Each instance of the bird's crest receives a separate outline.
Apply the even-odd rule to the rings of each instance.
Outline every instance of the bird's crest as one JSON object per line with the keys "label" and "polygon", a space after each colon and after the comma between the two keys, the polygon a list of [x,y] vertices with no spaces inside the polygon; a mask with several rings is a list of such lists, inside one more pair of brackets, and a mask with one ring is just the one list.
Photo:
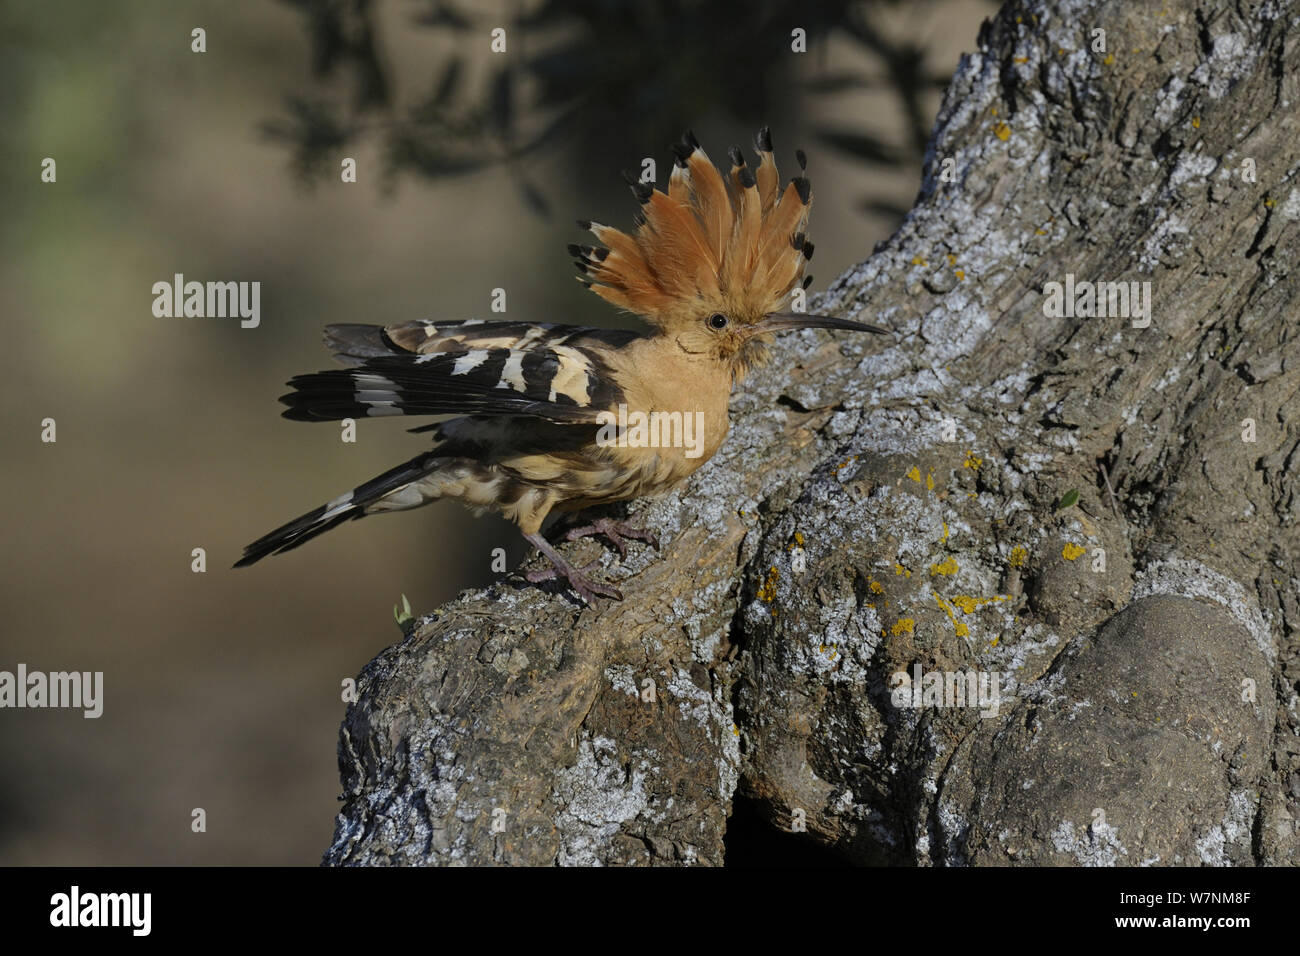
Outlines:
{"label": "bird's crest", "polygon": [[[633,234],[594,222],[579,224],[593,232],[602,247],[571,246],[583,282],[602,298],[665,329],[716,309],[734,317],[756,318],[785,308],[792,293],[804,282],[804,267],[814,248],[804,235],[812,198],[809,180],[799,175],[781,190],[769,132],[765,127],[754,140],[759,163],[752,171],[736,146],[730,150],[731,168],[725,179],[689,131],[674,148],[676,159],[666,193],[648,183],[630,182],[641,205]],[[806,164],[802,152],[796,152],[802,170]]]}

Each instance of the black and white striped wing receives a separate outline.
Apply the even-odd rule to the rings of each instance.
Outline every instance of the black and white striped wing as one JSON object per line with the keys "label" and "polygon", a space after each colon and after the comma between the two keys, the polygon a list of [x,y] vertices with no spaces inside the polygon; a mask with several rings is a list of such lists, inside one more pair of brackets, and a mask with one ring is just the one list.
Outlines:
{"label": "black and white striped wing", "polygon": [[471,320],[457,321],[416,321],[388,326],[337,324],[325,327],[325,343],[338,361],[345,366],[359,365],[371,359],[394,355],[448,353],[487,349],[513,349],[528,350],[547,347],[621,347],[637,336],[635,332],[543,323]]}
{"label": "black and white striped wing", "polygon": [[[467,327],[462,323],[436,323],[447,328],[428,336],[419,322],[396,327],[332,326],[326,335],[339,356],[351,360],[353,367],[295,376],[288,384],[295,390],[281,397],[287,419],[315,421],[396,415],[524,415],[560,423],[595,423],[597,413],[617,405],[623,398],[622,391],[596,350],[577,343],[585,333],[603,331],[554,326],[557,335],[546,336],[542,327],[516,323],[484,323]],[[402,345],[418,333],[428,341],[417,343],[429,350],[417,352]]]}

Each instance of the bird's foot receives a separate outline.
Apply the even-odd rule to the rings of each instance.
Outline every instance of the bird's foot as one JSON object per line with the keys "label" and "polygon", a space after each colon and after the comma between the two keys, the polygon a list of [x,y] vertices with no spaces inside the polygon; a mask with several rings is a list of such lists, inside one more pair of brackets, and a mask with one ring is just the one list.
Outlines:
{"label": "bird's foot", "polygon": [[551,562],[552,568],[527,572],[524,576],[529,583],[539,583],[551,580],[564,580],[581,599],[588,604],[593,604],[598,596],[618,601],[624,600],[620,591],[607,583],[598,580],[586,573],[599,566],[597,561],[581,569],[576,567],[565,559],[539,534],[529,534],[524,537],[535,545]]}
{"label": "bird's foot", "polygon": [[657,537],[650,532],[608,517],[596,518],[592,523],[568,530],[564,536],[567,541],[598,535],[604,536],[617,550],[621,559],[627,557],[627,548],[626,539],[638,540],[649,544],[658,550],[659,544]]}
{"label": "bird's foot", "polygon": [[528,572],[524,576],[529,583],[541,583],[547,581],[563,579],[586,603],[591,604],[599,596],[621,601],[623,597],[620,591],[607,584],[602,583],[585,573],[598,566],[598,562],[579,569],[569,565],[564,570],[556,567]]}

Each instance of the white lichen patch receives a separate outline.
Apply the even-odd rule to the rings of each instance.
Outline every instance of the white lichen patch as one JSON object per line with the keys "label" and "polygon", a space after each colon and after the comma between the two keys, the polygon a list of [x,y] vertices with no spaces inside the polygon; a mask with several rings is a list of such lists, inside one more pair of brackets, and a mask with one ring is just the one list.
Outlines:
{"label": "white lichen patch", "polygon": [[[1019,678],[1020,672],[1026,668],[1032,660],[1037,662],[1054,656],[1056,648],[1060,646],[1062,638],[1054,632],[1048,631],[1044,624],[1036,622],[1027,627],[1021,636],[1012,643],[985,648],[981,656],[981,664],[987,668],[996,667],[1000,671],[1003,695],[1020,696],[1047,703],[1058,703],[1062,698],[1057,694],[1064,687],[1064,677],[1058,672],[1025,685]],[[1014,626],[1014,616],[1008,612],[1007,627]]]}
{"label": "white lichen patch", "polygon": [[1212,828],[1195,842],[1197,856],[1204,865],[1224,867],[1232,865],[1226,853],[1229,846],[1236,846],[1248,852],[1251,841],[1251,832],[1255,802],[1252,795],[1242,790],[1229,792],[1227,811],[1222,822]]}
{"label": "white lichen patch", "polygon": [[1226,95],[1234,84],[1253,69],[1259,51],[1238,33],[1227,33],[1213,38],[1210,54],[1191,75],[1190,79],[1206,88],[1211,98],[1219,99]]}
{"label": "white lichen patch", "polygon": [[1094,823],[1081,828],[1081,834],[1069,820],[1062,820],[1051,835],[1052,845],[1059,852],[1069,854],[1082,866],[1099,867],[1112,867],[1121,864],[1121,857],[1126,857],[1128,852],[1119,839],[1117,829],[1105,823]]}
{"label": "white lichen patch", "polygon": [[866,686],[870,676],[869,667],[883,639],[881,621],[874,607],[859,606],[851,594],[845,594],[818,609],[818,622],[808,629],[806,639],[795,642],[786,648],[787,656],[783,663],[791,673],[817,676],[834,683]]}
{"label": "white lichen patch", "polygon": [[947,801],[939,800],[936,816],[939,827],[944,836],[944,842],[947,849],[945,863],[950,866],[966,866],[967,861],[961,846],[970,828],[968,821]]}
{"label": "white lichen patch", "polygon": [[1214,171],[1218,164],[1215,158],[1204,153],[1183,152],[1180,156],[1170,177],[1169,184],[1175,188],[1188,184],[1199,185],[1205,185],[1205,181]]}
{"label": "white lichen patch", "polygon": [[1072,704],[1068,713],[1068,719],[1073,723],[1084,709],[1089,709],[1093,706],[1091,700],[1086,700],[1077,701]]}
{"label": "white lichen patch", "polygon": [[1177,382],[1180,378],[1184,367],[1174,363],[1165,373],[1159,381],[1154,385],[1154,389],[1159,392],[1164,390],[1168,386]]}
{"label": "white lichen patch", "polygon": [[669,678],[666,689],[671,697],[671,703],[675,704],[682,718],[691,720],[703,727],[710,728],[713,699],[709,692],[695,684],[686,670],[677,667]]}
{"label": "white lichen patch", "polygon": [[623,825],[645,811],[648,805],[645,781],[650,768],[646,759],[634,760],[626,770],[617,758],[617,748],[614,741],[604,736],[580,741],[576,765],[557,772],[552,798],[561,808],[555,818],[562,842],[557,862],[563,866],[602,866],[602,850]]}
{"label": "white lichen patch", "polygon": [[704,729],[708,737],[720,745],[718,757],[718,793],[721,800],[730,800],[739,780],[740,754],[740,738],[735,723],[735,716],[730,698],[721,685],[711,691],[698,686],[685,669],[676,668],[668,678],[664,689],[666,706],[675,706],[680,717],[696,724]]}
{"label": "white lichen patch", "polygon": [[1180,78],[1173,75],[1157,93],[1157,103],[1153,118],[1155,124],[1162,128],[1166,128],[1172,123],[1175,113],[1181,104],[1182,94],[1186,83]]}
{"label": "white lichen patch", "polygon": [[1173,249],[1178,237],[1189,234],[1189,227],[1175,214],[1166,214],[1158,222],[1145,241],[1138,263],[1139,270],[1148,273],[1153,272],[1163,256],[1173,254]]}
{"label": "white lichen patch", "polygon": [[1287,220],[1294,221],[1300,220],[1300,189],[1293,188],[1288,195],[1280,210],[1280,215]]}
{"label": "white lichen patch", "polygon": [[1195,560],[1178,557],[1155,562],[1138,572],[1132,596],[1134,602],[1154,594],[1169,594],[1212,601],[1227,610],[1248,633],[1271,664],[1276,660],[1276,644],[1256,600],[1241,584]]}
{"label": "white lichen patch", "polygon": [[637,697],[639,693],[635,674],[632,667],[626,664],[608,666],[604,672],[605,679],[610,682],[612,689],[617,693],[621,693]]}

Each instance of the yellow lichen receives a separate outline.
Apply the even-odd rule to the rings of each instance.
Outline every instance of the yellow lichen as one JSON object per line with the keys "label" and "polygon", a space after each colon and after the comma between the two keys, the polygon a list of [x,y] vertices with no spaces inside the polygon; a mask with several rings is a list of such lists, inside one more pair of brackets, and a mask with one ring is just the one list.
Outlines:
{"label": "yellow lichen", "polygon": [[906,633],[909,634],[914,632],[915,624],[915,620],[908,618],[902,618],[895,622],[891,629],[892,635],[896,637]]}
{"label": "yellow lichen", "polygon": [[1021,568],[1027,565],[1028,554],[1027,549],[1022,546],[1014,546],[1011,551],[1008,562],[1013,568]]}
{"label": "yellow lichen", "polygon": [[963,467],[972,470],[978,470],[982,464],[982,459],[976,456],[973,450],[968,450],[966,457],[963,463]]}
{"label": "yellow lichen", "polygon": [[895,575],[898,576],[904,576],[910,578],[911,576],[911,571],[906,568],[896,561],[894,565]]}
{"label": "yellow lichen", "polygon": [[959,567],[958,564],[953,557],[949,556],[943,561],[937,564],[931,565],[929,569],[931,575],[949,576],[956,573]]}
{"label": "yellow lichen", "polygon": [[921,480],[921,475],[918,466],[914,466],[909,472],[907,472],[905,477],[909,478],[919,483]]}
{"label": "yellow lichen", "polygon": [[958,620],[951,606],[942,598],[936,592],[933,595],[940,608],[944,610],[953,625],[956,635],[960,637],[965,637],[969,635],[969,627],[963,622]]}
{"label": "yellow lichen", "polygon": [[772,565],[769,569],[763,584],[758,590],[757,596],[762,602],[770,604],[776,599],[776,584],[779,578],[779,572],[776,566]]}
{"label": "yellow lichen", "polygon": [[966,614],[971,614],[979,607],[986,604],[997,603],[1009,600],[1009,596],[1001,595],[985,598],[979,598],[971,596],[959,595],[948,599]]}
{"label": "yellow lichen", "polygon": [[1062,550],[1062,557],[1066,560],[1073,561],[1082,555],[1086,553],[1086,549],[1072,543],[1066,543]]}
{"label": "yellow lichen", "polygon": [[1006,123],[1000,122],[994,127],[994,133],[1000,141],[1005,141],[1009,140],[1011,133],[1011,129]]}

